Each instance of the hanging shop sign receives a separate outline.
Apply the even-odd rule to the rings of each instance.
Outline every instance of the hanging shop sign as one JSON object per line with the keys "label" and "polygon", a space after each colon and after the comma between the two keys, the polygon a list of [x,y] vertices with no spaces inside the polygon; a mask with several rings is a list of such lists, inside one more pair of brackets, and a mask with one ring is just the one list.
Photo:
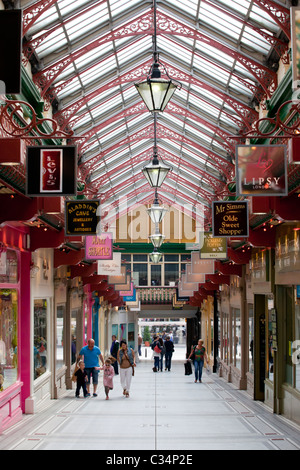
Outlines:
{"label": "hanging shop sign", "polygon": [[113,259],[111,260],[98,260],[98,270],[97,275],[102,275],[115,276],[115,275],[119,276],[122,274],[121,269],[121,253],[113,253]]}
{"label": "hanging shop sign", "polygon": [[121,274],[119,275],[112,275],[108,276],[108,283],[110,284],[117,285],[126,283],[127,279],[127,272],[126,266],[121,266]]}
{"label": "hanging shop sign", "polygon": [[192,271],[192,265],[190,264],[186,264],[186,272],[185,277],[186,275],[186,281],[190,283],[204,283],[205,281],[205,274],[193,274]]}
{"label": "hanging shop sign", "polygon": [[86,235],[97,235],[97,228],[99,221],[98,212],[99,214],[100,202],[97,200],[79,200],[75,201],[65,201],[65,234],[69,236]]}
{"label": "hanging shop sign", "polygon": [[248,201],[213,201],[213,236],[218,237],[230,237],[237,238],[249,236],[249,228],[248,205]]}
{"label": "hanging shop sign", "polygon": [[26,196],[40,196],[75,196],[77,191],[77,152],[75,146],[28,146],[26,158]]}
{"label": "hanging shop sign", "polygon": [[199,258],[199,252],[192,252],[191,255],[191,274],[214,274],[215,272],[215,264],[214,260],[204,259],[203,260]]}
{"label": "hanging shop sign", "polygon": [[100,235],[96,236],[86,236],[85,241],[85,260],[111,260],[113,257],[113,234],[109,232],[105,232]]}
{"label": "hanging shop sign", "polygon": [[287,154],[285,145],[236,145],[236,166],[237,188],[237,194],[241,196],[283,196],[288,194],[287,167]]}
{"label": "hanging shop sign", "polygon": [[200,232],[200,252],[199,250],[200,259],[227,259],[227,239],[219,237],[214,237],[211,232]]}
{"label": "hanging shop sign", "polygon": [[135,302],[136,300],[136,289],[134,289],[133,284],[132,282],[132,289],[129,291],[121,291],[120,290],[119,295],[122,296],[124,301],[129,302]]}

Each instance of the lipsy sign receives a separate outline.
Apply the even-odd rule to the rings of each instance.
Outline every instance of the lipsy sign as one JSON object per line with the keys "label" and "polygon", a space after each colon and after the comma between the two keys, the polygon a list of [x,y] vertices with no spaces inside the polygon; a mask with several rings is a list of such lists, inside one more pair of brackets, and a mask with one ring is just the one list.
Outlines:
{"label": "lipsy sign", "polygon": [[282,196],[288,194],[287,173],[286,145],[236,145],[236,167],[237,189],[237,194],[243,196],[264,196],[268,195],[275,196]]}

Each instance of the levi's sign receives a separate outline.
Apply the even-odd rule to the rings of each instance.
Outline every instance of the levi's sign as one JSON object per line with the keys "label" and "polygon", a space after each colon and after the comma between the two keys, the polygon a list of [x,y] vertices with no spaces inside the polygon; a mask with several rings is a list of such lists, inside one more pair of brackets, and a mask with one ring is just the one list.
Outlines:
{"label": "levi's sign", "polygon": [[237,238],[250,236],[249,235],[248,202],[246,201],[213,201],[213,236],[220,237],[233,237]]}

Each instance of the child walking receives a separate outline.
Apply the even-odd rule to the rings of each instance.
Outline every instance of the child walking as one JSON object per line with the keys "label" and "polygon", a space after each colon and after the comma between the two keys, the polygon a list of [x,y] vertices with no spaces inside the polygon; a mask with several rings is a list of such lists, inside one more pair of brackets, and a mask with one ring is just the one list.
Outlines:
{"label": "child walking", "polygon": [[105,391],[107,401],[109,398],[109,391],[113,389],[113,378],[115,374],[114,368],[111,363],[110,359],[106,359],[105,362],[103,369],[103,383]]}
{"label": "child walking", "polygon": [[77,380],[76,394],[75,395],[78,399],[80,395],[80,390],[82,386],[84,397],[88,396],[87,395],[87,390],[86,386],[87,380],[87,373],[85,370],[85,364],[81,359],[78,364],[79,368],[74,374]]}

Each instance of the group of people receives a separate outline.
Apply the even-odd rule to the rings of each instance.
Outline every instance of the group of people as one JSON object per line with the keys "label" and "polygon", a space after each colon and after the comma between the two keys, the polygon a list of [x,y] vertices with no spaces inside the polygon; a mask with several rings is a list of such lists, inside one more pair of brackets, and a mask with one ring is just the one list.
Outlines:
{"label": "group of people", "polygon": [[151,345],[151,349],[153,350],[153,354],[154,362],[153,372],[163,371],[163,360],[165,356],[165,371],[171,371],[171,361],[174,350],[174,344],[170,337],[171,336],[166,336],[165,340],[158,336],[154,336],[153,341]]}
{"label": "group of people", "polygon": [[[87,345],[82,348],[77,359],[77,366],[74,372],[73,380],[77,382],[75,396],[79,398],[82,387],[84,397],[91,397],[90,388],[90,382],[92,377],[93,389],[93,396],[97,398],[97,392],[99,371],[103,369],[103,382],[106,398],[109,399],[109,393],[113,388],[113,377],[120,374],[120,381],[124,396],[129,397],[132,378],[136,366],[135,359],[135,354],[132,348],[128,347],[127,343],[124,339],[119,343],[113,334],[109,358],[104,360],[101,350],[95,344],[94,339],[89,339]],[[163,371],[163,360],[165,356],[165,371],[171,371],[171,361],[175,346],[168,335],[164,341],[161,337],[155,336],[151,345],[153,351],[154,365],[153,372]],[[188,358],[194,360],[195,382],[202,380],[202,372],[204,364],[204,359],[208,362],[206,350],[203,344],[203,340],[199,340],[197,345],[192,347],[191,353]],[[99,357],[102,364],[102,367],[99,366]]]}
{"label": "group of people", "polygon": [[[93,397],[97,397],[97,392],[99,371],[103,369],[103,384],[107,401],[109,398],[109,393],[113,388],[113,380],[114,376],[119,374],[119,370],[118,366],[120,366],[120,380],[124,396],[129,397],[131,382],[136,364],[134,351],[128,347],[127,343],[124,339],[119,343],[115,336],[112,337],[111,356],[104,360],[103,356],[99,347],[95,346],[95,340],[89,339],[88,344],[82,348],[77,359],[77,366],[73,378],[77,383],[75,396],[79,398],[82,387],[84,397],[91,397],[90,388],[90,382],[92,377],[93,389]],[[102,364],[102,367],[99,366],[99,357]]]}

